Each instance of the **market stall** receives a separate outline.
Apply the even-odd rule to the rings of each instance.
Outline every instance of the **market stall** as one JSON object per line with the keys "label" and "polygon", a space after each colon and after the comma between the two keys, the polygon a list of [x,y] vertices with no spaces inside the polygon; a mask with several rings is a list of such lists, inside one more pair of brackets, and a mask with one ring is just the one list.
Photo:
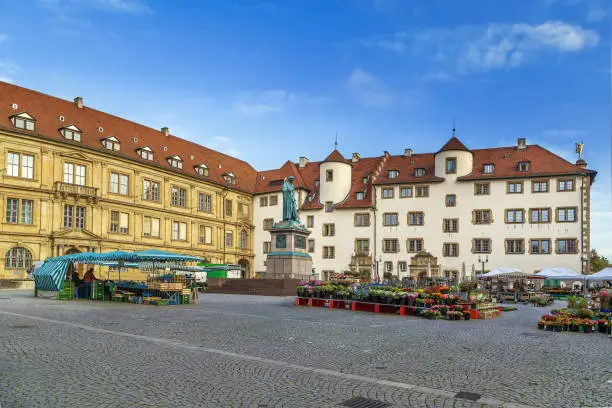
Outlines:
{"label": "market stall", "polygon": [[[155,250],[130,252],[118,251],[103,253],[81,253],[66,255],[46,260],[40,268],[34,273],[36,295],[40,291],[53,291],[58,292],[57,297],[61,300],[68,300],[75,297],[96,300],[131,301],[135,303],[156,304],[171,304],[188,303],[192,294],[190,283],[193,281],[183,274],[172,273],[179,268],[189,268],[188,262],[197,262],[202,259],[196,257]],[[146,273],[147,278],[142,281],[114,281],[97,279],[93,273],[92,267],[81,281],[76,272],[75,264],[94,265],[99,265],[110,268],[133,268],[138,269]],[[67,279],[69,271],[71,276]]]}

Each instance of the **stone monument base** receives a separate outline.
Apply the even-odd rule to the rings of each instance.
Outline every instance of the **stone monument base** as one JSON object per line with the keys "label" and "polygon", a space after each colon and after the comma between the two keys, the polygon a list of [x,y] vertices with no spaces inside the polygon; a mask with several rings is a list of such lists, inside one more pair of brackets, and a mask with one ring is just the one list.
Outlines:
{"label": "stone monument base", "polygon": [[294,221],[283,221],[275,224],[270,230],[272,245],[271,251],[267,254],[266,267],[266,278],[279,279],[306,279],[312,275],[312,259],[310,255],[307,251],[307,239],[311,232],[302,224]]}

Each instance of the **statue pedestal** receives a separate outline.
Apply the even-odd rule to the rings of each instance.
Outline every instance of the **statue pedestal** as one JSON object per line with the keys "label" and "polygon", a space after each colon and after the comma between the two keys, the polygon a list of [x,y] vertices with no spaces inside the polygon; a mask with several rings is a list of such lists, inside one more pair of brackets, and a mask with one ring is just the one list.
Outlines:
{"label": "statue pedestal", "polygon": [[312,259],[307,250],[307,239],[311,232],[303,224],[293,221],[282,221],[277,223],[270,229],[272,250],[267,254],[266,267],[267,267],[266,278],[281,279],[306,279],[312,275]]}

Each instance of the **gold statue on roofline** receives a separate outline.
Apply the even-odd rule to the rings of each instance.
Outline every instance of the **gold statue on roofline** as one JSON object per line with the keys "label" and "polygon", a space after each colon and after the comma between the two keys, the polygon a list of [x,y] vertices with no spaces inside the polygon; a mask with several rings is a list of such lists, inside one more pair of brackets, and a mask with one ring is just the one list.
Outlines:
{"label": "gold statue on roofline", "polygon": [[581,159],[582,159],[582,154],[584,143],[582,142],[580,143],[576,143],[576,148],[575,152],[578,154],[578,158]]}

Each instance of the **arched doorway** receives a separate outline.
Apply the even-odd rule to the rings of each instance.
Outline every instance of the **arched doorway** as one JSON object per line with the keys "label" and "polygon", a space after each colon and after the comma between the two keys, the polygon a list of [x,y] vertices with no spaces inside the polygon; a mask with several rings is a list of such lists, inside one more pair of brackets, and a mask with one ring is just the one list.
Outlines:
{"label": "arched doorway", "polygon": [[[83,267],[83,265],[79,263],[70,263],[67,274],[67,276],[71,276],[76,266],[76,271],[77,271],[80,278],[82,278],[84,274]],[[74,254],[82,252],[76,247],[72,247],[67,250],[66,250],[64,254],[68,255]]]}
{"label": "arched doorway", "polygon": [[239,267],[240,265],[241,271],[241,278],[245,279],[250,277],[249,262],[247,259],[240,259],[238,262]]}
{"label": "arched doorway", "polygon": [[75,247],[72,247],[65,251],[65,255],[68,255],[77,253],[81,253],[81,251]]}

